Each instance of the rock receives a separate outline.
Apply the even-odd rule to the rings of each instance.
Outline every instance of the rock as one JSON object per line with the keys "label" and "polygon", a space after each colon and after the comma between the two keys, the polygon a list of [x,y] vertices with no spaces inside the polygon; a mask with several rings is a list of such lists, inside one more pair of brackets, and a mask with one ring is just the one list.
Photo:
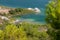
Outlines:
{"label": "rock", "polygon": [[34,8],[34,10],[36,13],[40,13],[41,12],[39,8]]}
{"label": "rock", "polygon": [[4,20],[10,20],[8,18],[4,16],[0,16],[1,19]]}

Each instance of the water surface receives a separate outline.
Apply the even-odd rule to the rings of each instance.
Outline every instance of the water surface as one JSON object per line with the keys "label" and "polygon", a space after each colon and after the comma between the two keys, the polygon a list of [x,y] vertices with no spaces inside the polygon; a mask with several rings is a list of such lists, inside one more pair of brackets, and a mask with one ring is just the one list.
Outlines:
{"label": "water surface", "polygon": [[45,5],[47,4],[49,0],[0,0],[0,5],[12,7],[16,7],[25,8],[35,8],[36,7],[40,9],[41,11],[42,12],[36,15],[37,14],[29,14],[16,18],[19,19],[20,19],[24,21],[37,22],[42,23],[46,23],[45,20]]}

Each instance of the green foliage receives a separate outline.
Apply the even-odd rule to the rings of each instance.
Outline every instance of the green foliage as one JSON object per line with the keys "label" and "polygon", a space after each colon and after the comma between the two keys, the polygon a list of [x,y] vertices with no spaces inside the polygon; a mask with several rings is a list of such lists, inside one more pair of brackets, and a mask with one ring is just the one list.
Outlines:
{"label": "green foliage", "polygon": [[54,29],[50,28],[49,28],[47,32],[50,36],[50,39],[52,40],[56,40],[56,31]]}
{"label": "green foliage", "polygon": [[[51,27],[48,31],[48,35],[49,33],[51,37],[52,36],[54,39],[55,40],[60,40],[59,37],[60,39],[60,0],[52,0],[48,5],[46,8],[46,19],[47,23],[49,23],[50,24],[52,28]],[[53,40],[53,39],[52,38],[52,40]]]}
{"label": "green foliage", "polygon": [[11,14],[15,14],[17,12],[13,10],[10,10],[9,13]]}
{"label": "green foliage", "polygon": [[21,8],[16,8],[15,11],[18,12],[22,12],[24,10]]}
{"label": "green foliage", "polygon": [[0,32],[0,40],[4,40],[4,33],[1,29]]}
{"label": "green foliage", "polygon": [[60,0],[55,0],[57,1],[52,1],[51,4],[50,2],[46,8],[46,14],[47,12],[46,17],[47,15],[46,21],[51,24],[52,27],[56,29],[60,29]]}
{"label": "green foliage", "polygon": [[57,35],[56,40],[60,40],[59,36],[60,38],[60,30],[56,33]]}
{"label": "green foliage", "polygon": [[[28,37],[28,40],[47,40],[47,37],[49,40],[48,36],[49,37],[47,33],[45,31],[41,32],[40,31],[38,28],[41,26],[36,24],[34,25],[35,24],[23,23],[19,25],[23,27],[25,32],[26,32],[26,36]],[[42,24],[41,28],[43,26]]]}
{"label": "green foliage", "polygon": [[[40,25],[35,24],[31,24],[27,23],[23,22],[25,23],[17,24],[19,25],[13,24],[7,24],[5,28],[2,30],[0,30],[0,40],[48,40],[49,38],[48,39],[49,36],[46,31],[42,31],[42,32],[39,30],[37,29],[40,28]],[[43,25],[42,24],[42,26],[43,26]]]}
{"label": "green foliage", "polygon": [[24,32],[22,27],[18,28],[14,25],[8,25],[7,27],[6,25],[5,32],[6,37],[5,35],[5,40],[27,40],[26,37],[26,36],[25,32]]}

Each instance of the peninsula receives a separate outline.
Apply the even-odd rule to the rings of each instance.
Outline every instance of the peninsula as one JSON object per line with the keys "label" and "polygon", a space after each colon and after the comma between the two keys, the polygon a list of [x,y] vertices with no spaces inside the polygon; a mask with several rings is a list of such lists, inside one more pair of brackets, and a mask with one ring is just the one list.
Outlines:
{"label": "peninsula", "polygon": [[13,17],[19,15],[19,16],[22,15],[34,13],[39,13],[41,11],[37,8],[33,9],[34,8],[14,8],[2,6],[0,6],[0,20],[2,20],[0,23],[3,24],[5,19],[6,22],[7,20],[11,23],[12,20],[16,21],[15,20]]}

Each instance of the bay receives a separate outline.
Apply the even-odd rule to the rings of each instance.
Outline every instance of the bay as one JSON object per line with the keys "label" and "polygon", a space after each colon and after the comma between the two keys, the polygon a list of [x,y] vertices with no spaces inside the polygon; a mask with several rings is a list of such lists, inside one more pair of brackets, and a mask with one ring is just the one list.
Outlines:
{"label": "bay", "polygon": [[45,20],[45,16],[46,18],[45,14],[45,10],[46,4],[50,1],[48,0],[0,0],[0,5],[5,6],[19,8],[17,7],[22,8],[36,8],[36,7],[40,9],[41,11],[41,13],[37,14],[29,14],[21,16],[20,16],[16,19],[20,19],[24,21],[35,22],[44,23],[42,24],[46,23]]}

